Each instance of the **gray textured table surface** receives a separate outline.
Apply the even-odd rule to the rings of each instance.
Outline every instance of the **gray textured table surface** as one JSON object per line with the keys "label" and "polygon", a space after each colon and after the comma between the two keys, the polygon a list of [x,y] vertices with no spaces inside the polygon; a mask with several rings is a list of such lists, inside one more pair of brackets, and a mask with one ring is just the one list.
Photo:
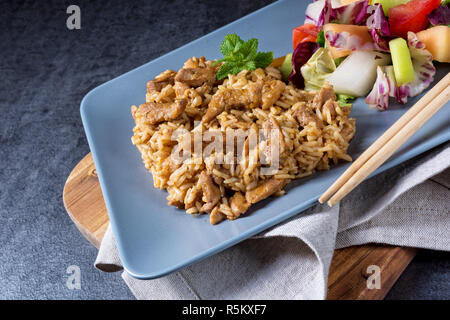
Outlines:
{"label": "gray textured table surface", "polygon": [[[100,84],[153,59],[268,4],[270,0],[244,1],[235,0],[221,1],[76,1],[81,9],[81,30],[69,31],[66,27],[66,9],[73,1],[2,1],[0,5],[0,80],[0,299],[134,299],[118,273],[107,274],[94,269],[93,264],[97,252],[78,231],[66,213],[62,201],[62,190],[66,179],[73,167],[89,150],[79,114],[79,103],[87,92]],[[422,250],[387,296],[391,299],[432,298],[450,298],[450,254]],[[81,271],[81,290],[71,290],[66,287],[67,269],[71,265],[78,265]]]}

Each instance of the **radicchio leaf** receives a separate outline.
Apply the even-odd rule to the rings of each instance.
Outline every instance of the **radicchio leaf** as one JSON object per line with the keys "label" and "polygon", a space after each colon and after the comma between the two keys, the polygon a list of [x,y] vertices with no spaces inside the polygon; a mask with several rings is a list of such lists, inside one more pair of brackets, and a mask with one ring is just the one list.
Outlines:
{"label": "radicchio leaf", "polygon": [[320,28],[325,24],[334,22],[342,24],[366,25],[375,43],[367,43],[361,44],[360,38],[344,33],[330,33],[326,37],[332,46],[345,50],[375,50],[389,52],[389,48],[388,44],[391,35],[388,22],[384,14],[381,4],[369,5],[369,0],[364,0],[356,1],[346,5],[334,8],[330,0],[319,0],[310,4],[307,9],[305,23],[312,23]]}
{"label": "radicchio leaf", "polygon": [[408,96],[413,97],[419,94],[429,86],[433,81],[436,70],[432,63],[433,59],[432,55],[429,51],[425,49],[425,45],[421,42],[418,39],[414,32],[408,31],[408,47],[409,47],[414,69],[415,75],[415,79],[411,82],[405,85],[409,88]]}
{"label": "radicchio leaf", "polygon": [[[370,42],[362,43],[361,38],[355,35],[352,35],[346,32],[340,32],[336,33],[332,31],[328,31],[325,35],[331,46],[344,50],[373,50],[389,52],[389,47],[388,43],[390,39],[391,35],[388,22],[384,15],[381,3],[371,6],[364,6],[365,9],[361,9],[361,18],[363,16],[362,12],[366,11],[367,15],[367,19],[363,20],[369,30],[374,42]],[[361,3],[361,7],[364,3],[360,1],[351,4],[357,4]]]}
{"label": "radicchio leaf", "polygon": [[441,5],[428,14],[427,17],[431,24],[435,26],[438,25],[450,25],[450,4],[445,4],[447,5]]}
{"label": "radicchio leaf", "polygon": [[342,24],[364,25],[369,15],[368,10],[369,5],[368,0],[361,0],[359,1],[353,2],[348,5],[332,9],[331,14],[331,21],[335,21]]}
{"label": "radicchio leaf", "polygon": [[389,100],[390,93],[392,84],[389,82],[383,69],[383,67],[379,66],[377,68],[377,78],[375,82],[374,86],[372,90],[366,98],[365,100],[368,105],[372,108],[377,108],[381,110],[385,110],[388,108]]}
{"label": "radicchio leaf", "polygon": [[415,78],[412,82],[398,87],[392,66],[378,67],[377,70],[377,78],[372,90],[366,98],[366,102],[372,107],[376,107],[382,110],[386,110],[388,106],[389,97],[394,97],[399,103],[406,104],[408,96],[413,97],[424,91],[433,81],[436,70],[432,63],[432,55],[425,49],[425,45],[419,41],[415,33],[410,31],[408,34],[408,44],[414,68]]}
{"label": "radicchio leaf", "polygon": [[319,28],[328,23],[333,22],[344,24],[349,24],[364,25],[368,16],[367,8],[369,7],[368,0],[362,0],[351,3],[348,5],[334,7],[331,0],[318,0],[308,5],[306,12],[306,18],[304,23],[311,23],[319,27]]}
{"label": "radicchio leaf", "polygon": [[386,66],[385,68],[386,76],[390,84],[390,96],[395,98],[398,102],[402,104],[406,104],[407,102],[408,97],[409,93],[409,89],[406,85],[398,87],[396,80],[393,66]]}
{"label": "radicchio leaf", "polygon": [[318,0],[308,5],[305,14],[306,16],[304,24],[308,23],[313,24],[320,28],[325,24],[329,22],[332,9],[331,0]]}
{"label": "radicchio leaf", "polygon": [[398,87],[396,81],[393,66],[377,66],[377,77],[376,81],[372,90],[366,98],[366,103],[368,103],[371,107],[375,108],[375,107],[383,111],[387,110],[389,102],[389,97],[393,97],[399,102],[403,104],[407,102],[408,93],[410,89],[404,86]]}
{"label": "radicchio leaf", "polygon": [[295,86],[300,89],[304,89],[304,79],[301,73],[301,68],[311,57],[320,46],[315,42],[302,42],[304,43],[299,43],[293,53],[292,58],[292,71],[288,78],[291,83]]}
{"label": "radicchio leaf", "polygon": [[338,48],[338,50],[353,50],[351,51],[360,50],[380,50],[377,44],[373,42],[369,42],[363,43],[360,37],[356,35],[353,35],[347,32],[334,32],[330,30],[325,33],[325,38],[330,42],[330,46]]}
{"label": "radicchio leaf", "polygon": [[369,16],[366,21],[366,24],[373,39],[376,44],[380,49],[378,50],[389,51],[389,42],[391,35],[388,22],[384,14],[383,9],[381,4],[374,4],[376,5],[369,6],[367,10]]}

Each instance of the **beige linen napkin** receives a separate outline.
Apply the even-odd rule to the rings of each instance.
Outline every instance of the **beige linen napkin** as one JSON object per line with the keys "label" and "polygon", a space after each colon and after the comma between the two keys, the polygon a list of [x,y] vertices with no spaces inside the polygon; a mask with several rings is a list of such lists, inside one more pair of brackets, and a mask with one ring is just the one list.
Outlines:
{"label": "beige linen napkin", "polygon": [[[325,205],[317,205],[279,225],[220,253],[165,277],[153,280],[136,280],[123,270],[122,276],[137,299],[322,299],[326,298],[328,272],[334,249],[366,243],[382,243],[439,250],[450,250],[450,143],[446,143],[426,153],[374,177],[366,181],[357,188],[337,206],[330,208]],[[102,243],[94,266],[104,271],[116,271],[122,268],[112,232],[109,226]]]}

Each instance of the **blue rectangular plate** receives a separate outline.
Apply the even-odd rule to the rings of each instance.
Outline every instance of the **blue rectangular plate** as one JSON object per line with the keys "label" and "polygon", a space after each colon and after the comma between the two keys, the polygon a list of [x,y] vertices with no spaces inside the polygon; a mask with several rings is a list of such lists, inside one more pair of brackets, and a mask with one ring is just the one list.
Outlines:
{"label": "blue rectangular plate", "polygon": [[[179,209],[167,206],[167,192],[154,188],[151,174],[145,169],[138,151],[130,140],[134,123],[130,113],[130,106],[145,102],[145,86],[147,81],[166,69],[178,70],[187,58],[194,56],[204,56],[209,59],[221,58],[219,48],[225,34],[236,33],[244,39],[258,38],[260,51],[273,51],[275,56],[282,56],[291,51],[291,33],[293,28],[303,23],[307,1],[288,0],[274,3],[172,52],[99,86],[87,94],[81,104],[81,116],[98,174],[103,194],[122,262],[126,271],[136,278],[147,279],[160,277],[221,251],[299,213],[314,204],[318,198],[346,168],[350,164],[341,164],[326,172],[319,172],[309,178],[294,181],[289,185],[285,196],[266,200],[253,206],[245,216],[234,221],[226,221],[211,227],[207,215],[192,216]],[[408,106],[392,105],[386,113],[368,108],[363,99],[358,99],[352,110],[352,117],[356,118],[357,128],[356,135],[348,152],[354,159],[401,116],[419,97],[408,101]],[[432,148],[450,139],[450,109],[448,103],[422,128],[386,163],[375,172],[381,172]],[[435,83],[450,71],[448,65],[439,65]]]}

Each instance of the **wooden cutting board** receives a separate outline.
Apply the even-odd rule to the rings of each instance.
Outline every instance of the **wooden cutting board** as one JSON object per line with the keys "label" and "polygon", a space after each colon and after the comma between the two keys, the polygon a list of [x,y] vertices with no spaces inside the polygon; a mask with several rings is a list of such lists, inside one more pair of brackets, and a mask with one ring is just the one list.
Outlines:
{"label": "wooden cutting board", "polygon": [[[328,299],[383,299],[393,285],[416,254],[418,249],[370,244],[361,246],[355,246],[343,249],[335,250],[328,278]],[[102,239],[108,225],[109,221],[95,167],[91,154],[89,152],[78,164],[71,173],[66,182],[63,193],[63,200],[68,214],[82,234],[98,249]],[[380,268],[380,289],[367,289],[367,280],[373,271],[368,274],[366,269],[373,264]]]}

